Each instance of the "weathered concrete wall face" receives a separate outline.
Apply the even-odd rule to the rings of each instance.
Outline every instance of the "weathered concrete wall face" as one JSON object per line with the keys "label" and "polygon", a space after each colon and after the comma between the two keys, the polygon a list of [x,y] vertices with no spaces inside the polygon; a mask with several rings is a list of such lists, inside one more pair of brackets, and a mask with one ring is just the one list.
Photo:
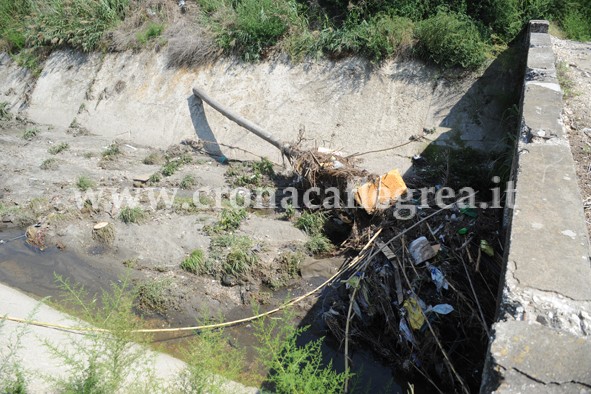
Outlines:
{"label": "weathered concrete wall face", "polygon": [[35,83],[34,77],[30,71],[20,67],[12,60],[8,54],[4,53],[0,53],[0,78],[0,102],[8,102],[10,109],[15,112],[24,109],[26,103]]}
{"label": "weathered concrete wall face", "polygon": [[[437,70],[420,62],[388,62],[379,67],[357,58],[337,62],[323,61],[293,65],[281,59],[257,64],[246,64],[226,59],[209,66],[188,70],[167,68],[165,55],[155,52],[98,54],[86,55],[70,51],[55,51],[47,61],[30,99],[26,101],[19,88],[19,100],[28,102],[27,114],[32,121],[65,128],[74,121],[95,134],[163,148],[187,138],[200,138],[212,152],[234,159],[255,159],[259,156],[267,156],[277,162],[281,161],[280,152],[192,97],[192,87],[197,85],[225,106],[258,124],[286,142],[295,142],[303,131],[303,147],[323,146],[350,154],[379,150],[383,151],[361,156],[365,168],[378,174],[397,167],[404,172],[411,166],[410,156],[421,153],[428,144],[428,140],[416,141],[393,150],[385,150],[408,142],[410,137],[423,134],[423,128],[435,130],[428,138],[441,144],[468,146],[500,150],[504,148],[502,138],[506,131],[501,125],[504,111],[503,88],[512,84],[495,73],[497,80],[490,84],[491,75],[474,75],[455,82],[445,81]],[[0,69],[0,89],[11,86],[16,71],[25,72],[17,67],[12,72],[7,68]]]}
{"label": "weathered concrete wall face", "polygon": [[68,127],[78,112],[89,87],[92,83],[95,75],[101,64],[100,54],[94,54],[88,55],[72,51],[57,51],[52,53],[46,63],[33,91],[27,114],[30,119],[36,122],[61,127]]}
{"label": "weathered concrete wall face", "polygon": [[511,222],[506,253],[506,268],[498,321],[495,326],[481,392],[577,392],[591,388],[591,271],[589,241],[573,159],[561,120],[562,94],[557,80],[551,41],[547,33],[548,21],[532,21],[530,26],[527,63],[522,104],[522,124],[514,162],[515,200],[509,214]]}

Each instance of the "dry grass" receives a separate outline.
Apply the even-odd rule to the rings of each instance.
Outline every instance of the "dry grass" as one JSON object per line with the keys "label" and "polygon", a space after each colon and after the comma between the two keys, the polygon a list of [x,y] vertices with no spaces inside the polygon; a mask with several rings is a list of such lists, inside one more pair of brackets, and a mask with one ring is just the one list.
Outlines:
{"label": "dry grass", "polygon": [[184,20],[179,20],[168,28],[164,35],[168,40],[167,59],[169,67],[193,67],[209,63],[213,61],[220,55],[220,51],[215,41],[212,33],[199,25],[196,21]]}

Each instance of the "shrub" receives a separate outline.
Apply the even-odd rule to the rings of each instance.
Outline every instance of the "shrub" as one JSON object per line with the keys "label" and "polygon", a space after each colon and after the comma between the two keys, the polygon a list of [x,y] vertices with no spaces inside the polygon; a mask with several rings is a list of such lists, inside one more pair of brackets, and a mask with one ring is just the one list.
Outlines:
{"label": "shrub", "polygon": [[306,249],[310,253],[314,255],[319,254],[327,253],[333,250],[334,246],[328,238],[322,234],[316,234],[311,236],[309,240],[304,245]]}
{"label": "shrub", "polygon": [[248,214],[245,208],[235,208],[231,207],[229,208],[224,208],[221,212],[219,221],[212,226],[208,228],[208,231],[213,234],[216,233],[227,232],[231,232],[237,230],[242,222],[246,218]]}
{"label": "shrub", "polygon": [[98,1],[76,0],[33,0],[31,4],[31,13],[29,22],[31,27],[28,33],[29,40],[36,45],[43,45],[50,44],[57,45],[66,44],[87,52],[96,49],[105,31],[114,26],[124,18],[129,6],[129,0],[104,0]]}
{"label": "shrub", "polygon": [[561,25],[568,38],[580,41],[587,41],[591,40],[591,11],[588,10],[589,16],[584,15],[579,9],[570,8],[562,18]]}
{"label": "shrub", "polygon": [[311,236],[322,233],[326,219],[325,215],[320,212],[304,212],[300,217],[296,219],[295,223],[295,227],[303,231],[308,235]]}
{"label": "shrub", "polygon": [[31,0],[0,0],[0,37],[7,45],[9,51],[17,51],[23,48],[26,42],[26,25],[25,18],[30,14],[31,8]]}
{"label": "shrub", "polygon": [[324,393],[343,393],[344,381],[352,375],[345,373],[338,373],[332,369],[332,361],[324,365],[321,346],[323,339],[311,341],[302,346],[298,346],[298,337],[306,331],[308,327],[298,328],[292,324],[293,314],[288,313],[281,319],[260,319],[253,322],[255,329],[255,335],[261,344],[257,349],[261,361],[265,367],[272,372],[266,378],[274,387],[274,391],[278,393],[299,393],[303,394]]}
{"label": "shrub", "polygon": [[150,310],[156,312],[164,312],[170,301],[170,297],[168,292],[170,287],[172,286],[173,279],[169,277],[159,279],[147,280],[138,285],[135,290],[136,296],[136,301],[140,308]]}
{"label": "shrub", "polygon": [[191,175],[187,175],[185,176],[184,176],[179,185],[181,189],[189,189],[195,185],[196,183],[195,177]]}
{"label": "shrub", "polygon": [[139,43],[143,45],[147,44],[151,39],[158,37],[161,35],[164,29],[164,25],[159,23],[151,22],[144,31],[137,33],[136,37]]}
{"label": "shrub", "polygon": [[105,160],[109,161],[114,160],[114,158],[122,154],[122,153],[118,144],[114,143],[110,145],[102,152],[102,158]]}
{"label": "shrub", "polygon": [[49,153],[53,155],[56,155],[60,153],[69,149],[69,144],[67,143],[62,143],[55,145],[51,146],[48,150],[48,154]]}
{"label": "shrub", "polygon": [[144,158],[143,163],[147,165],[159,165],[163,163],[164,159],[163,155],[159,152],[153,152]]}
{"label": "shrub", "polygon": [[195,249],[197,250],[192,251],[190,255],[181,263],[180,268],[188,272],[196,274],[204,274],[208,272],[206,265],[205,266],[206,261],[203,250],[199,249]]}
{"label": "shrub", "polygon": [[146,215],[142,208],[138,207],[130,208],[132,207],[126,207],[120,210],[119,219],[123,222],[127,224],[132,223],[138,223],[144,219]]}
{"label": "shrub", "polygon": [[475,23],[464,15],[441,9],[435,16],[419,23],[416,33],[419,40],[419,50],[421,54],[436,63],[446,68],[459,66],[468,69],[476,69],[485,62],[489,48],[483,39]]}
{"label": "shrub", "polygon": [[85,176],[80,176],[78,179],[76,184],[79,190],[84,191],[85,191],[95,186],[95,183],[89,178]]}
{"label": "shrub", "polygon": [[30,141],[36,137],[38,135],[39,131],[38,129],[34,128],[29,128],[31,129],[26,129],[24,133],[23,134],[23,139]]}
{"label": "shrub", "polygon": [[40,166],[41,169],[44,170],[56,170],[58,167],[59,163],[57,159],[53,158],[49,158],[49,159],[44,160]]}
{"label": "shrub", "polygon": [[10,104],[7,102],[0,102],[0,120],[8,120],[12,119],[12,115],[8,109]]}
{"label": "shrub", "polygon": [[248,272],[252,267],[258,263],[258,256],[253,250],[254,245],[252,240],[247,236],[238,236],[231,234],[227,235],[219,235],[212,238],[210,246],[210,256],[215,256],[213,261],[208,262],[210,273],[214,275],[219,274],[226,274],[238,277],[242,276]]}

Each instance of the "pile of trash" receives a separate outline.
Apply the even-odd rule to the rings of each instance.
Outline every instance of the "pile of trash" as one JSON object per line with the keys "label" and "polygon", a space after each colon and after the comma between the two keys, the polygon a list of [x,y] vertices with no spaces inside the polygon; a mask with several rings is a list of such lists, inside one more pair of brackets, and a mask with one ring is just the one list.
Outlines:
{"label": "pile of trash", "polygon": [[410,379],[422,375],[440,392],[478,392],[490,327],[496,311],[496,294],[502,266],[503,245],[498,232],[502,218],[499,211],[452,206],[446,209],[423,209],[413,220],[385,222],[380,225],[380,235],[371,242],[356,269],[346,274],[337,287],[329,308],[323,315],[326,325],[337,339],[350,341],[359,348],[369,347],[391,365]]}

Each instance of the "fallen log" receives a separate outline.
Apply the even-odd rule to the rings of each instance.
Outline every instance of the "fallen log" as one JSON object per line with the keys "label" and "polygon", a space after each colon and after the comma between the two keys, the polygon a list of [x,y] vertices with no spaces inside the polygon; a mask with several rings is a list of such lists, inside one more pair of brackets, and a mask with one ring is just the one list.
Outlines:
{"label": "fallen log", "polygon": [[198,98],[206,102],[213,108],[232,121],[271,144],[281,151],[289,159],[294,156],[294,151],[289,143],[286,143],[276,138],[269,132],[265,130],[261,127],[237,114],[231,110],[225,107],[200,89],[193,87],[193,94]]}

